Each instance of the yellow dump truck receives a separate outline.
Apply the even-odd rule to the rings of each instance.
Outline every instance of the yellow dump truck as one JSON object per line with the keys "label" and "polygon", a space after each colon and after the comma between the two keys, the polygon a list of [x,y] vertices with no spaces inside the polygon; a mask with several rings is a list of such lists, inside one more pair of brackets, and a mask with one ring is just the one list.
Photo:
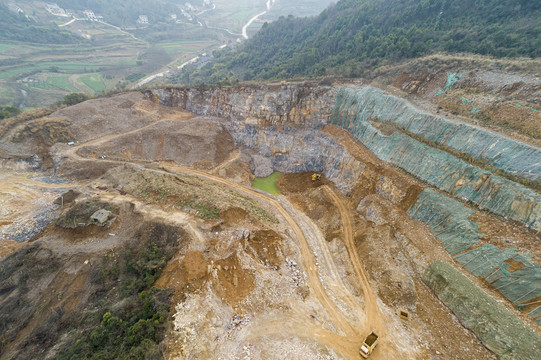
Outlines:
{"label": "yellow dump truck", "polygon": [[372,353],[378,342],[379,338],[379,336],[373,330],[366,338],[363,343],[363,344],[360,349],[360,353],[363,358],[368,358],[371,353]]}

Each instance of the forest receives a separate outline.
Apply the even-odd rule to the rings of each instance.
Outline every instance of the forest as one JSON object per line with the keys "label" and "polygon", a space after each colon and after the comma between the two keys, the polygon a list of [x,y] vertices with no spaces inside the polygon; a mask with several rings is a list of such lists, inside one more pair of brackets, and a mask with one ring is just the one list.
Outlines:
{"label": "forest", "polygon": [[280,79],[307,76],[338,75],[343,76],[358,76],[377,67],[404,59],[417,57],[436,52],[481,54],[497,57],[541,57],[541,2],[524,0],[469,0],[461,1],[439,0],[342,0],[328,8],[317,17],[307,18],[282,17],[277,21],[265,25],[255,36],[239,46],[214,52],[215,61],[195,71],[188,69],[181,74],[179,82],[190,84],[229,82],[233,79],[248,80]]}

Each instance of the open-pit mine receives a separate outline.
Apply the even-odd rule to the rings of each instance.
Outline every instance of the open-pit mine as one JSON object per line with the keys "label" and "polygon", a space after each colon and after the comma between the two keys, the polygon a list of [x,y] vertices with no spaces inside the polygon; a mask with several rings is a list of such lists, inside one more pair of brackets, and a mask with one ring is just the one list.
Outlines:
{"label": "open-pit mine", "polygon": [[[541,98],[540,80],[512,77],[479,71],[461,74],[399,75],[392,83],[368,85],[362,82],[257,84],[209,88],[161,88],[94,99],[41,116],[9,118],[0,123],[0,359],[78,359],[91,353],[108,359],[105,348],[120,352],[119,358],[140,358],[143,347],[147,358],[188,359],[361,359],[359,350],[372,330],[380,337],[370,359],[539,359],[541,352],[541,151],[535,139],[475,122],[471,112],[504,114],[503,107],[515,109],[526,122],[541,123],[541,116],[530,101]],[[277,172],[274,194],[250,186],[255,178],[265,178]]]}

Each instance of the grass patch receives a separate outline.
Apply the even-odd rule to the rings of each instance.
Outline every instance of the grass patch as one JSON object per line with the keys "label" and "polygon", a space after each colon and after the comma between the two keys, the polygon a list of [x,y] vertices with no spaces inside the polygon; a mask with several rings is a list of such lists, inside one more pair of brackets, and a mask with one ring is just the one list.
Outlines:
{"label": "grass patch", "polygon": [[283,175],[279,172],[275,172],[268,177],[262,178],[257,178],[251,183],[252,187],[259,189],[271,194],[276,195],[280,194],[277,184],[278,179]]}
{"label": "grass patch", "polygon": [[78,92],[79,90],[71,84],[65,76],[56,76],[54,77],[49,77],[47,80],[48,84],[49,83],[56,88],[57,88],[73,92]]}
{"label": "grass patch", "polygon": [[100,93],[104,91],[105,91],[105,85],[102,78],[101,74],[97,73],[98,74],[92,74],[84,76],[83,76],[79,79],[86,85],[90,88],[96,93]]}

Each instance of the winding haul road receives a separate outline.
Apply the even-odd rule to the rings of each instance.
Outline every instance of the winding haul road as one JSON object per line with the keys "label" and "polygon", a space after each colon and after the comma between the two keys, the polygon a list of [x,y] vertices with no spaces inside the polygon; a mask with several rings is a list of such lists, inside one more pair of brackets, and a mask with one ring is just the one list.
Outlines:
{"label": "winding haul road", "polygon": [[[387,327],[377,306],[377,299],[371,287],[366,273],[354,245],[352,221],[350,211],[339,195],[328,186],[322,186],[323,193],[337,206],[341,216],[344,240],[351,263],[363,294],[364,305],[359,301],[344,284],[336,269],[336,265],[330,253],[326,240],[320,232],[310,230],[317,226],[305,216],[299,213],[284,196],[275,197],[217,176],[212,173],[181,166],[164,164],[158,169],[153,168],[154,172],[175,173],[193,175],[214,182],[263,202],[275,210],[285,221],[298,243],[309,285],[317,299],[321,304],[333,325],[334,331],[329,330],[325,323],[315,321],[307,322],[308,314],[300,313],[292,317],[286,317],[254,326],[254,336],[274,334],[284,336],[295,336],[310,337],[334,349],[347,359],[355,359],[359,357],[358,350],[363,338],[372,330],[376,330],[380,335],[382,343],[388,345],[385,350],[379,349],[378,353],[383,353],[387,356],[400,356],[397,350],[387,338],[394,335],[387,331]],[[104,136],[64,150],[64,155],[72,160],[81,161],[90,160],[76,153],[78,149],[85,146],[101,144],[121,136],[132,134],[155,125],[163,121],[171,121],[171,119],[163,119],[146,126],[128,131],[124,133]],[[94,160],[120,164],[128,162],[119,160]],[[314,245],[323,254],[319,260],[316,259]],[[352,321],[351,311],[361,316]],[[374,354],[375,360],[384,354]],[[325,285],[321,280],[325,278]],[[179,117],[179,122],[184,117]]]}
{"label": "winding haul road", "polygon": [[253,17],[243,26],[242,31],[242,36],[246,39],[248,39],[247,30],[250,25],[256,20],[260,17],[266,14],[271,8],[275,1],[276,0],[268,0],[266,4],[266,10],[258,14]]}
{"label": "winding haul road", "polygon": [[[275,1],[276,0],[267,0],[266,5],[266,10],[258,14],[253,17],[243,26],[241,35],[244,39],[248,39],[247,30],[250,25],[260,17],[266,14],[271,8]],[[169,69],[162,72],[151,75],[141,80],[132,87],[134,89],[141,87],[160,77],[164,77],[164,76],[171,71]],[[177,70],[180,70],[189,64],[197,62],[200,56],[196,56],[177,67]],[[213,29],[217,29],[226,31],[232,35],[239,35],[234,33],[229,30],[210,26],[206,24],[206,27]],[[223,45],[218,48],[221,49],[227,45]],[[204,24],[198,21],[201,26]],[[216,7],[214,4],[213,11]],[[61,26],[67,25],[67,23]]]}

